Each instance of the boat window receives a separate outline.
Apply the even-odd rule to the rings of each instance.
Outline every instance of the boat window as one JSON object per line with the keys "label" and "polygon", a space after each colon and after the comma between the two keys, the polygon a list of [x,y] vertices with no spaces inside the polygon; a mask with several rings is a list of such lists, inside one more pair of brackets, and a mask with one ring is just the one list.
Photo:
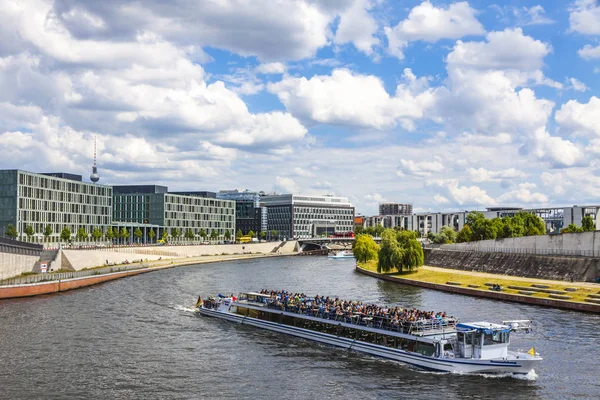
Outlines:
{"label": "boat window", "polygon": [[457,332],[457,340],[459,343],[463,343],[464,341],[465,334],[462,332]]}
{"label": "boat window", "polygon": [[504,332],[494,331],[496,332],[490,333],[486,333],[484,336],[484,345],[491,345],[507,343],[507,337],[508,335]]}
{"label": "boat window", "polygon": [[468,345],[472,345],[473,343],[473,339],[474,333],[470,332],[472,333],[466,333],[465,336],[465,344]]}
{"label": "boat window", "polygon": [[477,346],[481,345],[481,335],[478,333],[476,332],[472,334],[473,338],[473,343],[476,347]]}
{"label": "boat window", "polygon": [[453,351],[453,347],[451,343],[445,343],[443,349],[443,351]]}
{"label": "boat window", "polygon": [[435,347],[433,343],[431,343],[417,342],[414,352],[427,356],[431,356],[433,355],[435,351]]}

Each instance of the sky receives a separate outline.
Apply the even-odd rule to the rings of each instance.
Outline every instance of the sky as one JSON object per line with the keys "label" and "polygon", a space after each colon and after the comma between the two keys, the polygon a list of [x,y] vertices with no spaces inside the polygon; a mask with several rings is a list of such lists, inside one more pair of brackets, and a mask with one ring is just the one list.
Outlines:
{"label": "sky", "polygon": [[600,3],[596,0],[535,1],[521,0],[422,1],[404,0],[216,0],[190,1],[0,0],[0,169],[19,169],[36,172],[70,172],[90,176],[96,139],[100,184],[164,184],[172,190],[243,190],[303,194],[327,194],[348,197],[360,214],[376,215],[379,202],[412,203],[416,211],[473,210],[493,206],[541,207],[600,204]]}

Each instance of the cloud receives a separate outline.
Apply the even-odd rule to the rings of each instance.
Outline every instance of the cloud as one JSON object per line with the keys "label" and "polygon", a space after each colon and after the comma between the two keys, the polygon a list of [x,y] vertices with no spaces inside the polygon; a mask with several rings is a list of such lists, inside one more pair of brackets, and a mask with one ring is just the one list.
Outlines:
{"label": "cloud", "polygon": [[423,81],[416,78],[410,69],[405,69],[402,82],[397,86],[395,96],[390,96],[386,91],[382,82],[378,77],[354,73],[347,69],[335,69],[330,76],[316,75],[309,79],[305,78],[286,77],[279,82],[267,85],[269,92],[276,94],[289,112],[297,118],[308,123],[320,123],[376,129],[390,129],[400,122],[406,129],[412,129],[411,121],[422,118],[425,110],[432,101],[433,91],[423,86]]}
{"label": "cloud", "polygon": [[560,124],[561,130],[577,135],[596,137],[600,137],[600,98],[593,95],[587,103],[580,103],[576,100],[570,100],[566,103],[556,112],[555,117],[556,121]]}
{"label": "cloud", "polygon": [[294,180],[288,177],[284,177],[276,176],[276,182],[273,186],[273,190],[286,194],[299,194],[299,188]]}
{"label": "cloud", "polygon": [[425,1],[410,11],[408,17],[392,28],[386,26],[384,30],[388,40],[388,52],[400,59],[404,59],[404,49],[413,41],[422,41],[434,43],[442,39],[456,39],[471,35],[480,35],[485,32],[483,27],[474,15],[478,13],[465,2],[453,3],[446,8],[437,8],[429,1]]}
{"label": "cloud", "polygon": [[579,92],[584,92],[589,90],[589,87],[582,82],[575,78],[572,77],[567,79],[569,86],[566,88],[572,90]]}
{"label": "cloud", "polygon": [[[529,8],[523,7],[519,10],[520,9],[515,8],[515,15],[523,20],[523,25],[541,25],[552,24],[556,22],[545,15],[545,9],[540,5],[536,5]],[[519,11],[522,10],[522,12]]]}
{"label": "cloud", "polygon": [[434,202],[439,205],[442,205],[450,203],[450,201],[445,197],[441,195],[437,194],[435,195],[434,196]]}
{"label": "cloud", "polygon": [[600,59],[600,46],[598,46],[594,47],[588,44],[589,45],[586,45],[581,49],[577,52],[580,57],[586,60],[599,59]]}
{"label": "cloud", "polygon": [[312,187],[316,189],[326,189],[328,190],[333,188],[333,186],[330,182],[326,181],[316,181]]}
{"label": "cloud", "polygon": [[308,171],[299,167],[295,167],[293,171],[294,175],[302,177],[306,177],[310,178],[316,176],[310,171]]}
{"label": "cloud", "polygon": [[445,169],[441,162],[437,161],[426,161],[416,162],[412,160],[407,160],[401,159],[399,165],[397,169],[397,175],[400,176],[410,175],[411,176],[420,176],[422,177],[429,176],[433,173],[444,172]]}
{"label": "cloud", "polygon": [[256,72],[262,74],[282,74],[286,72],[286,68],[284,64],[279,62],[273,62],[271,63],[265,63],[258,65],[255,69]]}
{"label": "cloud", "polygon": [[499,182],[505,180],[519,179],[526,177],[525,173],[514,168],[511,168],[504,170],[491,171],[481,167],[477,169],[473,168],[469,168],[468,171],[470,178],[473,182]]}
{"label": "cloud", "polygon": [[447,193],[446,198],[448,197],[459,205],[485,205],[490,206],[496,204],[496,201],[488,195],[486,191],[475,185],[469,186],[460,186],[458,180],[454,179],[440,179],[436,180],[430,180],[425,184],[431,187],[431,185],[440,187],[445,189]]}
{"label": "cloud", "polygon": [[379,45],[379,40],[375,35],[378,29],[378,25],[375,19],[370,15],[368,11],[372,6],[371,0],[359,0],[354,2],[352,6],[340,15],[340,21],[334,39],[334,43],[339,44],[353,43],[355,48],[370,56],[373,52],[373,47]]}
{"label": "cloud", "polygon": [[576,0],[574,6],[571,10],[569,17],[570,27],[571,30],[586,35],[600,35],[600,5],[598,5],[597,0]]}
{"label": "cloud", "polygon": [[529,203],[544,204],[548,202],[548,197],[544,194],[537,192],[534,193],[530,190],[536,187],[536,185],[531,183],[524,183],[520,184],[518,189],[508,192],[498,197],[498,203],[508,203],[512,202],[517,201],[524,203]]}

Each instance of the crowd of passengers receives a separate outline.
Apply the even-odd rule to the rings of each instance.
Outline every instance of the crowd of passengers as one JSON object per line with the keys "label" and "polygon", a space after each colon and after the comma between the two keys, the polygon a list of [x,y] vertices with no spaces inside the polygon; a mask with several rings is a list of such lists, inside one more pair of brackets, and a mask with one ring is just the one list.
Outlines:
{"label": "crowd of passengers", "polygon": [[379,327],[386,325],[397,326],[430,323],[445,325],[452,325],[456,323],[454,316],[448,316],[445,312],[423,311],[415,308],[409,309],[397,306],[393,307],[381,306],[374,304],[364,304],[359,301],[350,301],[317,295],[311,298],[302,293],[290,293],[286,291],[263,290],[259,293],[270,296],[267,307],[330,319],[341,320],[347,322],[361,323],[366,325],[370,324]]}

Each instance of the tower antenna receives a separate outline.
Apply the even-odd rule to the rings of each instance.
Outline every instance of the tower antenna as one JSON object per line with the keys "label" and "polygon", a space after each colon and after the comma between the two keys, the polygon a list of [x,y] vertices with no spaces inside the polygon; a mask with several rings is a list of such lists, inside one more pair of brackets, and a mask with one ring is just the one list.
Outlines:
{"label": "tower antenna", "polygon": [[100,178],[97,170],[96,157],[96,135],[94,135],[94,160],[92,169],[92,173],[90,176],[90,180],[94,183],[98,182]]}

